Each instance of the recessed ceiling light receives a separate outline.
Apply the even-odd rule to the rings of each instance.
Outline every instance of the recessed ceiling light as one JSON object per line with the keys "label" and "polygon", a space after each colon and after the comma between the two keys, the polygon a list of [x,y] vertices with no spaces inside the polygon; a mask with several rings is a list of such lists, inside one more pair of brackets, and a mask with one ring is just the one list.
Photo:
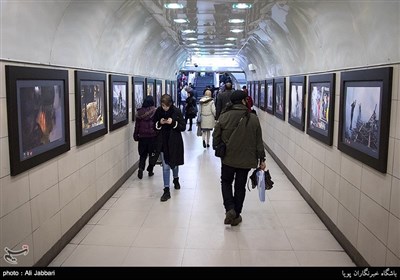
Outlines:
{"label": "recessed ceiling light", "polygon": [[182,33],[185,34],[195,33],[195,30],[187,29],[186,30],[182,30]]}
{"label": "recessed ceiling light", "polygon": [[199,44],[197,43],[193,43],[189,44],[189,46],[199,46]]}
{"label": "recessed ceiling light", "polygon": [[230,18],[229,23],[242,23],[246,20],[242,19],[231,19]]}
{"label": "recessed ceiling light", "polygon": [[168,4],[164,4],[164,7],[168,9],[180,9],[184,7],[183,4],[173,3],[166,3]]}
{"label": "recessed ceiling light", "polygon": [[179,23],[186,23],[189,21],[186,19],[174,19],[174,22]]}
{"label": "recessed ceiling light", "polygon": [[226,40],[230,41],[234,41],[237,39],[233,37],[229,37],[227,38],[226,39]]}
{"label": "recessed ceiling light", "polygon": [[244,32],[243,31],[243,29],[232,29],[231,32],[236,33]]}
{"label": "recessed ceiling light", "polygon": [[232,43],[226,43],[223,45],[228,46],[234,46],[234,44]]}
{"label": "recessed ceiling light", "polygon": [[237,9],[248,9],[252,7],[252,5],[251,4],[243,3],[234,3],[232,6],[232,8]]}
{"label": "recessed ceiling light", "polygon": [[193,37],[192,37],[183,38],[186,40],[189,41],[195,41],[198,39]]}

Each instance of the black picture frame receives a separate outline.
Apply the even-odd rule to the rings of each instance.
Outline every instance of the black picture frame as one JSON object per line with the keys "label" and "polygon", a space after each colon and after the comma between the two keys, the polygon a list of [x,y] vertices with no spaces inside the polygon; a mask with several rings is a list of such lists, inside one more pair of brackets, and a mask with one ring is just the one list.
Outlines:
{"label": "black picture frame", "polygon": [[135,121],[135,117],[137,110],[141,108],[144,100],[146,96],[146,83],[145,78],[141,77],[132,77],[132,121]]}
{"label": "black picture frame", "polygon": [[335,105],[335,84],[336,76],[334,72],[330,74],[314,75],[309,77],[308,86],[309,92],[307,106],[307,134],[316,139],[330,146],[333,144],[334,115]]}
{"label": "black picture frame", "polygon": [[5,65],[8,126],[10,169],[11,176],[15,176],[70,150],[69,109],[68,70],[60,70],[14,66]]}
{"label": "black picture frame", "polygon": [[128,96],[128,84],[129,80],[128,76],[109,75],[109,131],[112,131],[122,127],[128,124],[129,113]]}
{"label": "black picture frame", "polygon": [[259,107],[259,81],[255,81],[253,82],[254,92],[254,97],[253,101],[255,106],[258,107]]}
{"label": "black picture frame", "polygon": [[289,103],[288,122],[293,126],[302,131],[304,131],[305,123],[305,110],[306,80],[306,76],[294,76],[289,78]]}
{"label": "black picture frame", "polygon": [[162,84],[162,80],[156,80],[155,83],[155,99],[156,107],[162,106],[161,105],[161,96],[163,95]]}
{"label": "black picture frame", "polygon": [[387,161],[389,134],[392,87],[392,79],[393,71],[392,67],[381,68],[353,71],[341,73],[340,106],[338,140],[338,149],[354,158],[375,169],[383,173],[387,172]]}
{"label": "black picture frame", "polygon": [[285,112],[286,92],[286,83],[285,78],[275,78],[274,81],[274,115],[280,119],[285,121]]}
{"label": "black picture frame", "polygon": [[259,106],[261,110],[265,111],[266,109],[266,81],[264,80],[259,82]]}
{"label": "black picture frame", "polygon": [[274,79],[270,79],[266,80],[266,103],[265,108],[268,114],[274,114],[274,109],[275,105],[274,98]]}
{"label": "black picture frame", "polygon": [[107,95],[106,74],[93,72],[75,71],[75,100],[76,122],[76,142],[78,146],[87,143],[108,133],[107,126]]}

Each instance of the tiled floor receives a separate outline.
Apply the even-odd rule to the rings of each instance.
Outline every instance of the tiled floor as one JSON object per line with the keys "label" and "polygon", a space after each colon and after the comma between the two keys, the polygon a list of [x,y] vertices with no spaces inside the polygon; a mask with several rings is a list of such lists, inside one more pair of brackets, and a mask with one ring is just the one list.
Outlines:
{"label": "tiled floor", "polygon": [[268,154],[267,163],[275,182],[274,188],[267,192],[268,199],[263,203],[259,201],[257,190],[247,192],[243,213],[243,222],[237,227],[225,226],[223,222],[225,216],[220,189],[220,160],[215,157],[211,148],[203,149],[201,140],[194,131],[183,133],[185,145],[185,165],[180,167],[180,180],[182,188],[178,190],[171,188],[171,199],[166,202],[160,202],[163,187],[161,167],[157,166],[153,177],[148,177],[146,171],[143,180],[138,180],[136,171],[52,262],[49,266],[356,266],[353,262]]}

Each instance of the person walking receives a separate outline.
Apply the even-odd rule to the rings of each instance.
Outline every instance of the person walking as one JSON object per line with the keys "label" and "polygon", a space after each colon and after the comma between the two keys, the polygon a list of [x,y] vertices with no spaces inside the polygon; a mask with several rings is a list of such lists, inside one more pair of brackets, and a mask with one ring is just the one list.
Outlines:
{"label": "person walking", "polygon": [[190,124],[188,131],[192,131],[193,119],[194,118],[196,117],[198,111],[197,106],[196,100],[193,95],[193,92],[192,91],[188,92],[188,94],[189,97],[186,99],[185,125],[186,124],[188,119],[189,119],[189,126]]}
{"label": "person walking", "polygon": [[161,98],[161,106],[157,108],[154,117],[155,128],[158,132],[156,143],[157,149],[161,154],[162,162],[163,174],[164,192],[160,200],[163,202],[171,198],[170,191],[170,171],[172,168],[173,176],[174,189],[180,189],[179,176],[179,165],[184,165],[184,147],[181,132],[185,130],[185,121],[180,110],[172,104],[172,96],[165,94]]}
{"label": "person walking", "polygon": [[214,129],[215,123],[216,110],[211,90],[206,90],[204,96],[199,100],[200,108],[199,115],[201,120],[199,124],[201,128],[202,132],[203,146],[204,148],[209,147],[210,147],[209,143],[211,132]]}
{"label": "person walking", "polygon": [[230,101],[230,97],[232,93],[232,84],[229,82],[225,84],[225,89],[222,93],[218,94],[216,104],[216,118],[217,120],[225,108],[228,102]]}
{"label": "person walking", "polygon": [[[262,167],[265,167],[265,153],[262,138],[262,133],[260,123],[258,117],[248,111],[247,104],[247,94],[241,90],[237,90],[232,93],[230,99],[231,103],[229,103],[226,109],[220,116],[215,126],[213,137],[213,146],[215,150],[223,141],[226,145],[226,151],[225,155],[222,159],[221,174],[221,188],[224,206],[226,211],[225,215],[224,224],[228,224],[235,226],[242,222],[241,214],[245,197],[246,189],[245,187],[248,174],[251,168],[256,168],[258,164]],[[232,186],[234,180],[234,192],[232,192]]]}
{"label": "person walking", "polygon": [[147,156],[149,156],[149,164],[147,168],[148,173],[149,177],[154,175],[153,169],[156,161],[157,160],[155,150],[156,131],[154,130],[154,126],[153,119],[156,109],[154,105],[154,100],[152,96],[147,96],[143,102],[142,107],[137,110],[135,125],[133,136],[134,140],[138,142],[138,152],[140,157],[139,161],[138,178],[141,179],[143,178],[143,172],[145,167]]}

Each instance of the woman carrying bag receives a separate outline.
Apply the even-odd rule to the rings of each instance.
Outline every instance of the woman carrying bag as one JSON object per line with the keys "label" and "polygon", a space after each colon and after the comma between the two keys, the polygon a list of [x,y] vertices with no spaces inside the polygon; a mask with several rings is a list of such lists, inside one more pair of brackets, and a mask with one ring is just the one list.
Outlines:
{"label": "woman carrying bag", "polygon": [[200,115],[200,122],[198,121],[202,132],[203,146],[204,148],[209,147],[211,131],[214,129],[215,123],[216,109],[213,98],[211,96],[212,94],[210,90],[206,90],[205,95],[201,98],[199,102],[200,106],[199,117]]}

